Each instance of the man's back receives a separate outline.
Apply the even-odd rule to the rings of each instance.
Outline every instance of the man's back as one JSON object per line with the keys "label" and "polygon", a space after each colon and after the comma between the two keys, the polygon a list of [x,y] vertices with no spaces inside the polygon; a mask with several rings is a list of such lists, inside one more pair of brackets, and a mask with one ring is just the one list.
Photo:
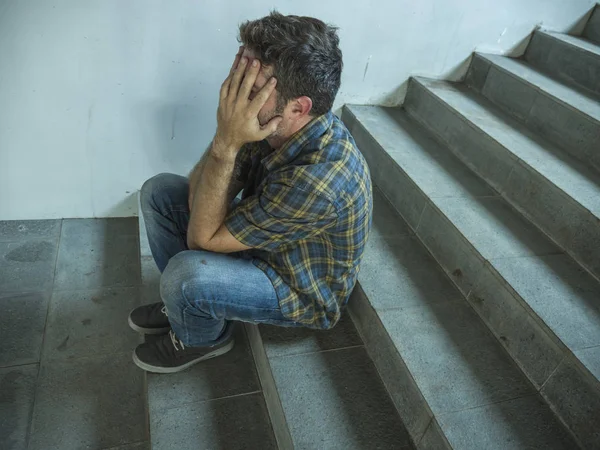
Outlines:
{"label": "man's back", "polygon": [[229,216],[226,222],[229,230],[237,239],[254,248],[251,253],[257,257],[257,266],[264,270],[275,285],[282,311],[289,319],[310,327],[329,328],[336,324],[340,316],[340,308],[346,301],[356,281],[360,262],[371,225],[372,205],[371,181],[367,165],[343,123],[331,111],[313,121],[299,132],[282,148],[273,152],[265,141],[245,147],[242,160],[246,184],[242,202]]}

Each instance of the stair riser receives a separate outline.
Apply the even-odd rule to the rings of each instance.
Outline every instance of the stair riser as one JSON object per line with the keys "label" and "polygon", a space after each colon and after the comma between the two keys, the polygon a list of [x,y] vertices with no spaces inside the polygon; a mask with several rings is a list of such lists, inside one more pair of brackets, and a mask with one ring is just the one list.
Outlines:
{"label": "stair riser", "polygon": [[516,208],[590,271],[600,278],[600,255],[597,250],[600,246],[600,223],[593,214],[565,194],[551,182],[523,162],[516,159],[510,151],[458,114],[428,90],[416,81],[411,81],[404,107],[413,117],[427,128],[443,142],[468,166],[484,179]]}
{"label": "stair riser", "polygon": [[579,362],[572,357],[567,357],[561,364],[540,392],[546,401],[560,418],[580,441],[584,449],[600,449],[600,392],[597,381],[584,369],[580,366]]}
{"label": "stair riser", "polygon": [[523,122],[531,129],[550,141],[559,145],[574,156],[584,162],[590,164],[600,171],[600,153],[598,147],[600,140],[600,122],[578,110],[566,105],[559,100],[538,89],[525,80],[517,78],[498,67],[478,55],[474,55],[471,72],[466,80],[473,82],[472,87],[507,112]]}
{"label": "stair riser", "polygon": [[600,44],[600,7],[596,7],[584,31],[583,35],[590,40],[599,44]]}
{"label": "stair riser", "polygon": [[348,303],[348,309],[352,319],[366,346],[369,350],[369,355],[373,361],[388,392],[406,427],[413,442],[420,442],[431,422],[433,415],[409,370],[406,366],[382,323],[358,283]]}
{"label": "stair riser", "polygon": [[246,323],[244,324],[256,366],[267,408],[279,450],[293,450],[294,446],[290,432],[277,390],[270,366],[258,328],[255,324]]}
{"label": "stair riser", "polygon": [[[351,113],[344,111],[344,120],[368,164],[373,182],[383,191],[390,202],[397,210],[402,212],[404,219],[413,230],[417,228],[420,219],[426,203],[427,199],[423,193],[369,134],[359,122],[350,128],[347,118]],[[370,150],[376,146],[377,150]]]}
{"label": "stair riser", "polygon": [[[391,170],[391,166],[398,166],[361,125],[357,123],[351,131],[358,145],[370,165],[373,180],[403,217],[414,214],[415,209],[421,209],[421,203],[427,202],[417,227],[412,226],[418,236],[466,298],[476,287],[480,279],[494,277],[491,273],[483,278],[483,273],[493,270],[485,263],[485,259],[476,250],[439,210],[412,182],[401,169]],[[489,311],[482,317],[488,324],[501,323],[506,327],[504,315],[516,320],[514,326],[509,329],[501,328],[497,336],[511,337],[509,340],[500,340],[506,348],[509,342],[519,342],[524,331],[520,329],[523,324],[518,314],[507,314],[507,311],[524,310],[523,306],[510,294],[502,298],[503,290],[496,289],[499,298],[487,301],[486,305],[503,304],[507,298],[513,303],[506,310],[501,307]],[[542,354],[552,355],[559,352],[558,357],[550,358],[555,361],[549,368],[540,368],[537,355],[521,364],[530,378],[538,388],[546,381],[548,376],[558,365],[563,355],[561,350],[557,350],[555,340],[550,338],[533,319],[525,319],[535,327],[536,343],[548,343],[548,348],[543,349]],[[415,198],[402,187],[414,185],[413,192],[419,192]],[[476,301],[473,307],[481,313],[482,307]],[[496,319],[492,316],[496,313],[504,314]],[[517,351],[517,353],[529,356],[526,351]],[[394,176],[393,182],[385,178]],[[547,376],[539,377],[540,372]],[[410,200],[414,200],[415,204],[411,205]]]}
{"label": "stair riser", "polygon": [[[420,210],[425,197],[425,205],[416,228],[411,224],[417,236],[468,300],[536,388],[541,392],[563,422],[574,432],[587,448],[600,448],[600,436],[595,435],[595,425],[590,423],[589,417],[600,417],[600,386],[586,370],[576,363],[575,359],[558,339],[531,311],[526,304],[502,277],[468,241],[435,205],[408,177],[401,169],[389,167],[397,165],[377,142],[359,122],[350,130],[370,165],[373,181],[381,190],[403,217],[414,215],[416,210]],[[354,306],[353,316],[369,348],[369,342],[380,338],[375,331],[367,331],[368,327],[378,321],[368,319],[367,309]],[[561,362],[573,371],[573,384],[566,385],[562,380]],[[435,440],[437,436],[433,428],[425,433],[420,448],[428,448],[426,442],[430,439]],[[405,410],[411,405],[396,395],[394,400],[399,411]],[[423,426],[409,430],[417,443]],[[569,396],[586,396],[585,402],[568,402]],[[429,115],[427,123],[440,123],[438,115]],[[579,380],[586,380],[585,389],[579,389]],[[411,186],[408,192],[404,190],[405,186]],[[411,205],[412,192],[416,194]],[[371,356],[375,361],[384,359]],[[452,124],[442,121],[452,129]],[[386,384],[394,383],[386,379]]]}
{"label": "stair riser", "polygon": [[568,83],[600,96],[600,57],[589,52],[583,51],[568,43],[562,41],[542,32],[535,32],[525,54],[525,59],[543,71]]}

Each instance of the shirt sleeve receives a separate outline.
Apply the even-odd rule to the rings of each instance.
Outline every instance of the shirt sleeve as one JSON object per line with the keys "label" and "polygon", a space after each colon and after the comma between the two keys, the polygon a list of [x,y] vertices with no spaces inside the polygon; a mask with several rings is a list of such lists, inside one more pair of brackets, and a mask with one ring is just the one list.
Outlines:
{"label": "shirt sleeve", "polygon": [[225,225],[235,238],[242,243],[250,247],[268,250],[274,250],[282,245],[317,235],[336,223],[337,217],[335,209],[332,203],[322,195],[300,188],[277,183],[267,184],[260,193],[247,198],[238,205],[226,218]]}
{"label": "shirt sleeve", "polygon": [[245,144],[240,150],[237,155],[235,163],[234,172],[234,177],[236,181],[242,182],[246,182],[248,178],[252,163],[252,146],[249,144]]}

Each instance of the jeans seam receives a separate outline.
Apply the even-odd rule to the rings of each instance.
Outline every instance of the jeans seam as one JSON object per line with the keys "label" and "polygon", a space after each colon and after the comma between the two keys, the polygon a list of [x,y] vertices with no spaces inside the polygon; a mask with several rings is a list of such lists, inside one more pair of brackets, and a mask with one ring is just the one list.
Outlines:
{"label": "jeans seam", "polygon": [[[227,303],[219,301],[217,303],[221,306],[228,307],[232,307],[235,309],[241,308],[245,308],[248,310],[258,311],[277,312],[277,311],[281,312],[281,309],[265,308],[252,306],[242,305],[238,303]],[[196,305],[192,305],[186,300],[186,308],[189,307],[202,310],[202,306],[201,303],[215,303],[209,300],[202,299],[197,301]],[[229,320],[224,317],[222,318],[214,317],[208,312],[203,312],[208,315],[209,315],[212,320]]]}

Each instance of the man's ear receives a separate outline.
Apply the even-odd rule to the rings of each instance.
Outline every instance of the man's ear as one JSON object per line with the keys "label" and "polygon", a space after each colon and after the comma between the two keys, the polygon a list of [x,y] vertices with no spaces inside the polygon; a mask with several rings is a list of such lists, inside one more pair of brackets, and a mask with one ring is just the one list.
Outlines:
{"label": "man's ear", "polygon": [[304,116],[309,115],[312,109],[312,101],[310,97],[306,96],[302,96],[295,99],[292,106],[292,113],[300,117]]}

